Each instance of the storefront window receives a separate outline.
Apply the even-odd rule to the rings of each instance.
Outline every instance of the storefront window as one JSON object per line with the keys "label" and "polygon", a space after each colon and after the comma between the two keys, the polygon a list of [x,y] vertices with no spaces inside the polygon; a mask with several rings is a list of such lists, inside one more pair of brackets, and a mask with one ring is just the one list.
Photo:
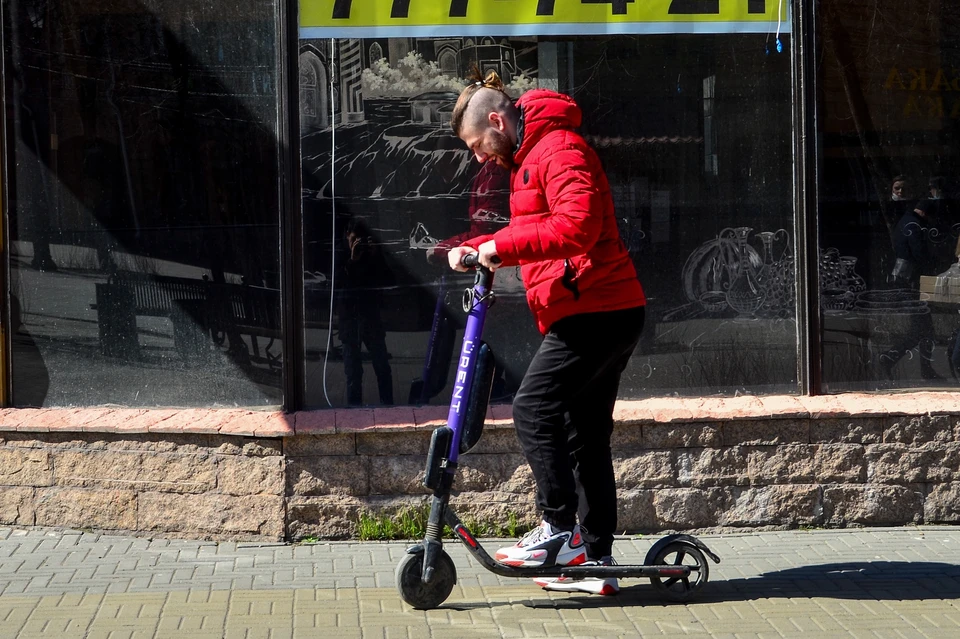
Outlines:
{"label": "storefront window", "polygon": [[820,169],[820,293],[823,322],[823,384],[827,391],[955,386],[960,350],[956,349],[960,298],[960,268],[957,263],[960,216],[957,147],[960,117],[960,51],[955,38],[960,28],[960,6],[931,0],[907,4],[891,0],[859,1],[844,0],[823,5],[819,15],[820,49],[818,53]]}
{"label": "storefront window", "polygon": [[[301,30],[300,57],[306,332],[306,399],[308,406],[447,403],[462,326],[461,294],[472,278],[449,271],[442,252],[473,234],[497,229],[509,222],[508,177],[493,165],[479,166],[449,127],[450,114],[471,64],[499,73],[514,98],[533,88],[546,88],[573,95],[584,113],[581,132],[599,154],[610,181],[622,238],[632,255],[649,302],[643,339],[623,378],[621,397],[797,392],[790,36],[772,20],[750,33],[656,33],[605,35],[499,35],[493,28],[449,36],[322,38],[323,30]],[[497,302],[488,317],[484,339],[492,346],[501,372],[494,383],[493,400],[509,401],[540,341],[516,269],[504,268],[496,275]]]}
{"label": "storefront window", "polygon": [[4,3],[7,159],[6,192],[10,225],[10,262],[13,402],[19,406],[101,405],[156,406],[276,405],[282,402],[280,365],[279,274],[277,4],[270,2],[160,2],[125,0],[110,3],[55,1]]}

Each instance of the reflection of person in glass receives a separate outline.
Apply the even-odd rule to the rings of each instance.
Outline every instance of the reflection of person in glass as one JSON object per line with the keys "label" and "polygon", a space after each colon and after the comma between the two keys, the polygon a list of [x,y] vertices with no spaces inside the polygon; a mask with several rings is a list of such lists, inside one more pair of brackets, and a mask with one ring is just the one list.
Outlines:
{"label": "reflection of person in glass", "polygon": [[931,177],[928,183],[929,195],[929,199],[937,201],[942,201],[945,197],[945,190],[944,192],[945,181],[943,177]]}
{"label": "reflection of person in glass", "polygon": [[[510,220],[509,204],[510,172],[492,161],[481,164],[471,184],[468,211],[470,227],[464,232],[443,240],[427,251],[427,260],[433,264],[446,265],[449,251],[473,238],[493,233],[506,225]],[[504,316],[499,314],[489,319],[485,327],[485,340],[491,347],[496,359],[496,374],[493,381],[491,398],[496,401],[509,400],[518,388],[523,372],[520,362],[529,360],[533,353],[529,346],[531,335],[503,322]],[[519,361],[505,361],[504,355]],[[506,282],[502,279],[500,283],[501,293]]]}
{"label": "reflection of person in glass", "polygon": [[905,202],[909,200],[909,190],[907,176],[899,175],[894,177],[891,184],[891,191],[890,200],[896,202]]}
{"label": "reflection of person in glass", "polygon": [[509,196],[510,172],[492,161],[481,165],[471,185],[468,212],[470,227],[467,231],[441,241],[433,247],[427,250],[427,260],[433,263],[447,264],[447,254],[451,248],[458,246],[472,238],[491,233],[505,225],[509,220]]}
{"label": "reflection of person in glass", "polygon": [[[953,203],[948,197],[945,188],[946,185],[943,177],[931,177],[928,183],[928,199],[931,205],[931,213],[941,229],[949,229],[956,223]],[[943,258],[948,261],[953,261],[949,253],[950,246],[944,243],[946,253]]]}
{"label": "reflection of person in glass", "polygon": [[[934,202],[924,199],[919,201],[902,215],[894,230],[893,244],[896,260],[890,279],[892,285],[916,292],[916,299],[919,299],[919,283],[921,275],[935,275],[938,271],[937,259],[931,240],[931,234],[936,228],[936,221],[931,214]],[[907,332],[898,338],[889,350],[880,356],[881,369],[888,377],[892,377],[892,367],[914,347],[919,347],[920,371],[923,379],[931,380],[942,379],[932,367],[932,358],[935,345],[932,319],[929,313],[911,314]]]}
{"label": "reflection of person in glass", "polygon": [[340,293],[338,309],[339,323],[339,337],[342,344],[343,360],[346,377],[347,401],[349,405],[360,405],[362,401],[362,389],[363,369],[361,359],[361,344],[365,345],[371,356],[378,387],[380,403],[386,405],[393,404],[393,381],[385,339],[385,333],[380,314],[382,303],[382,288],[392,283],[392,274],[387,265],[382,252],[363,220],[354,217],[348,224],[345,230],[346,254],[340,276],[343,287]]}
{"label": "reflection of person in glass", "polygon": [[931,233],[935,233],[937,221],[932,214],[934,203],[927,199],[922,199],[905,211],[898,221],[893,234],[893,246],[896,260],[890,279],[898,285],[911,288],[918,288],[920,275],[932,275],[936,273],[937,263],[936,254],[931,242]]}
{"label": "reflection of person in glass", "polygon": [[[484,267],[520,266],[530,308],[544,337],[528,368],[512,405],[516,431],[537,483],[537,505],[543,514],[542,524],[514,545],[496,551],[498,561],[515,566],[545,566],[592,562],[609,564],[616,524],[616,488],[611,453],[612,416],[622,372],[638,342],[643,325],[645,299],[631,259],[619,235],[610,188],[599,158],[578,133],[582,112],[572,98],[547,90],[531,90],[513,104],[495,72],[482,81],[478,79],[461,93],[451,119],[452,128],[479,160],[511,168],[511,220],[508,226],[491,235],[474,238],[448,252],[449,265],[459,271],[463,255],[475,252]],[[536,580],[543,588],[613,594],[618,591],[616,579]]]}

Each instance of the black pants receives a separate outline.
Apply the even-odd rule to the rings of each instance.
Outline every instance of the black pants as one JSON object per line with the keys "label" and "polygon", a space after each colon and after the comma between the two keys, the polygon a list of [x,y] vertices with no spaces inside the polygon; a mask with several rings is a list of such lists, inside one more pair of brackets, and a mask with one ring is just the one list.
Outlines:
{"label": "black pants", "polygon": [[588,555],[595,559],[611,554],[617,518],[616,490],[610,444],[613,427],[612,415],[622,373],[639,340],[644,321],[644,307],[619,311],[584,314],[564,318],[552,326],[532,360],[513,402],[513,416],[518,437],[537,484],[537,504],[546,522],[568,529],[579,519]]}

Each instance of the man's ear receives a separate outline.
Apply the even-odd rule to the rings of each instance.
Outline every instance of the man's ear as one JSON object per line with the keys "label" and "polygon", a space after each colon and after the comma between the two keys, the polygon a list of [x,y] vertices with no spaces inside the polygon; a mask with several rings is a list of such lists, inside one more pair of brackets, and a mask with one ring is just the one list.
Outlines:
{"label": "man's ear", "polygon": [[505,121],[501,114],[495,111],[488,114],[488,119],[492,127],[496,128],[498,131],[503,132],[505,129]]}

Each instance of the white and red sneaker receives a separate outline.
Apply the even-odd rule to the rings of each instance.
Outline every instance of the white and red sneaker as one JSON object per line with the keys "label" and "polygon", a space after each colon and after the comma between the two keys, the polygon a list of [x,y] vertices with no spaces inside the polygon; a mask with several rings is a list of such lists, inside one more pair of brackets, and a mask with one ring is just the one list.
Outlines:
{"label": "white and red sneaker", "polygon": [[579,526],[575,526],[571,532],[555,528],[545,520],[539,526],[528,533],[514,545],[499,549],[494,556],[496,560],[505,565],[517,567],[550,567],[556,565],[578,565],[584,563],[587,559],[585,546],[580,534]]}
{"label": "white and red sneaker", "polygon": [[[620,589],[616,578],[600,578],[590,577],[578,579],[568,577],[550,578],[534,578],[536,584],[549,591],[572,592],[582,592],[610,596],[618,594]],[[599,560],[586,561],[582,566],[599,565],[616,565],[612,557],[605,557]]]}

